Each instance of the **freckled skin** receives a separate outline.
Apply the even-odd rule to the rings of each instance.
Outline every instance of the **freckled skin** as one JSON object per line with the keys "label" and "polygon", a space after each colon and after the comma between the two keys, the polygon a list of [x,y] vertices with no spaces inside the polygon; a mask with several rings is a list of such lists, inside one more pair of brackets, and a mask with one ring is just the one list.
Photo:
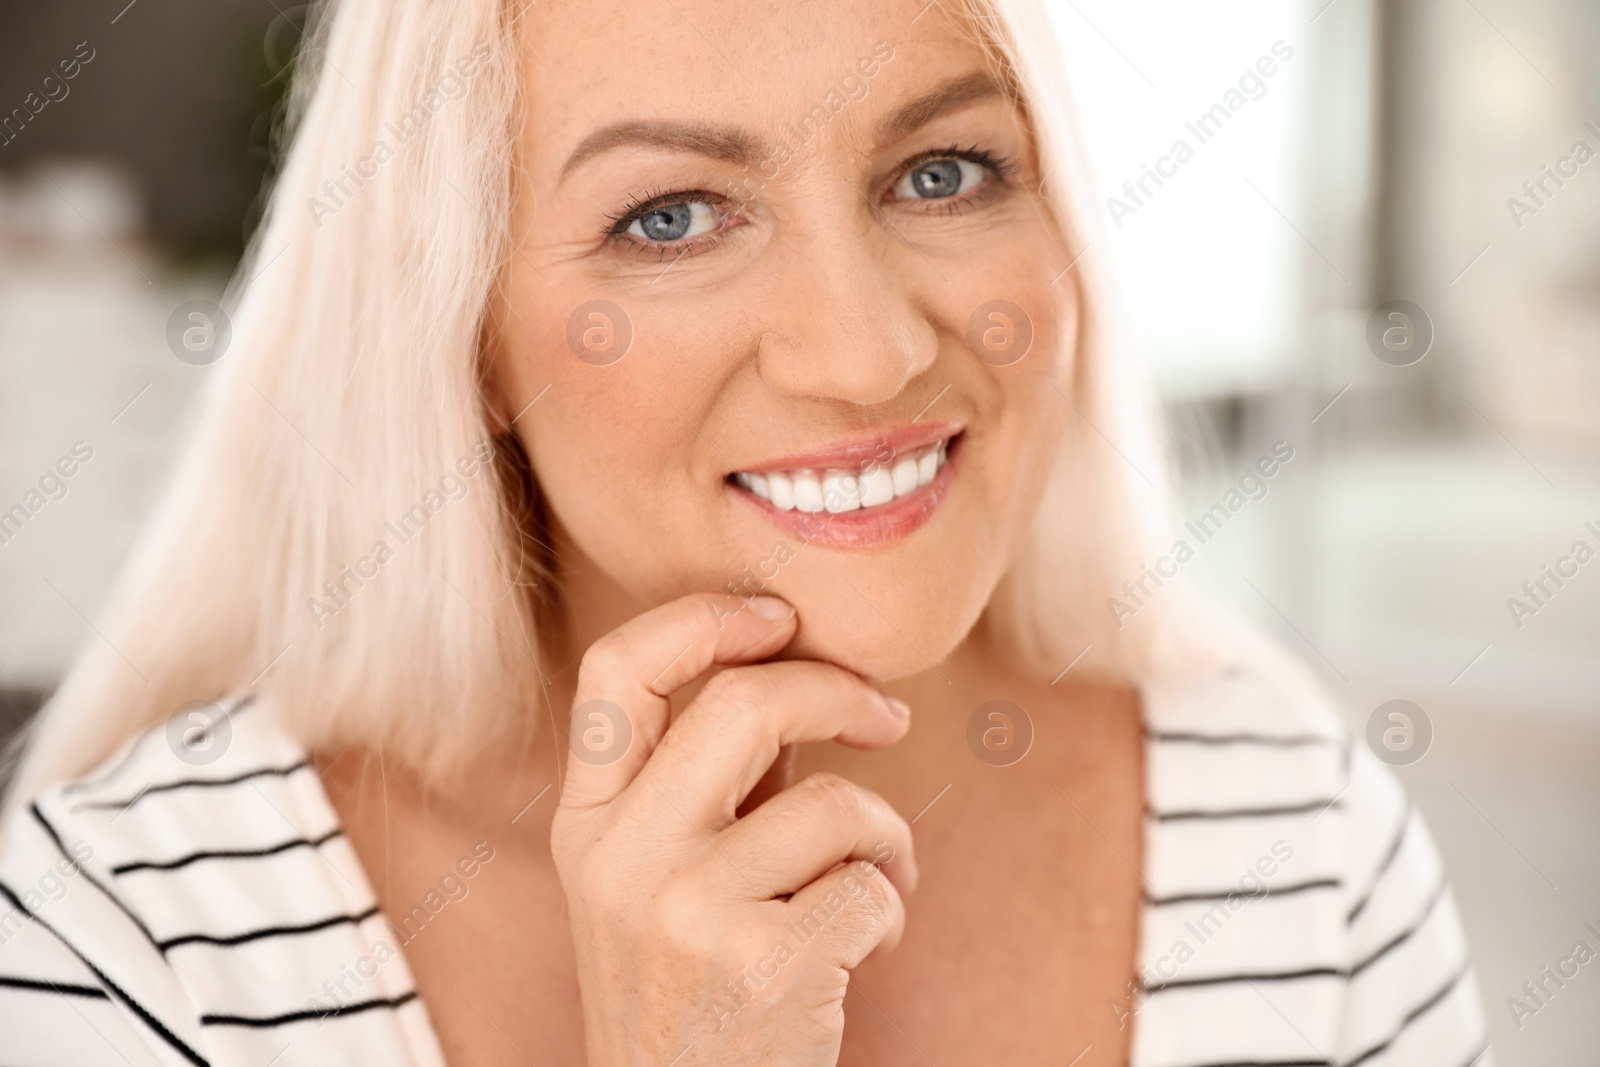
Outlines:
{"label": "freckled skin", "polygon": [[[852,972],[840,1064],[1059,1064],[1089,1045],[1079,1067],[1126,1063],[1130,1032],[1110,1009],[1133,974],[1139,879],[1142,753],[1135,693],[1071,677],[1054,686],[1013,673],[979,616],[1031,523],[1069,408],[1080,309],[1072,275],[1051,284],[1072,257],[1037,193],[1038,170],[1023,117],[1001,96],[976,97],[884,140],[884,124],[909,102],[987,70],[983,54],[939,7],[919,16],[923,3],[542,0],[521,18],[526,99],[511,258],[494,316],[490,402],[516,425],[547,503],[561,589],[557,628],[547,635],[550,721],[531,752],[489,753],[469,792],[434,794],[353,754],[320,763],[332,799],[389,915],[405,912],[475,841],[490,841],[497,860],[404,951],[452,1064],[583,1063],[586,1049],[573,902],[551,859],[551,829],[579,658],[599,638],[646,611],[689,593],[715,591],[780,554],[767,590],[796,606],[799,630],[781,656],[840,664],[911,704],[911,732],[887,749],[811,743],[786,752],[755,793],[764,799],[811,771],[830,771],[873,791],[908,820],[946,789],[913,827],[921,885],[905,899],[905,939]],[[759,516],[725,484],[730,472],[921,418],[961,425],[961,468],[932,519],[906,538],[858,550],[801,545]],[[661,146],[629,145],[595,153],[562,173],[571,152],[598,130],[625,121],[701,124],[742,132],[757,148],[755,167]],[[1026,708],[1037,735],[1024,761],[1002,768],[976,760],[965,737],[971,710],[997,698]],[[966,340],[974,309],[996,299],[1024,308],[1034,335],[1028,356],[1006,367],[979,360]],[[569,344],[569,320],[594,300],[620,307],[631,342],[620,360],[582,359]],[[907,198],[908,173],[954,152],[982,158],[954,197]],[[664,247],[643,237],[639,207],[696,204],[654,219],[655,230],[688,213],[692,236]],[[694,681],[672,696],[678,713],[701,691]],[[813,106],[837,106],[824,123],[803,125]]]}
{"label": "freckled skin", "polygon": [[[723,479],[731,470],[919,417],[965,424],[963,473],[932,521],[905,542],[858,553],[801,547],[770,585],[799,608],[803,629],[793,652],[841,663],[872,677],[903,676],[940,660],[972,625],[1022,540],[1069,406],[1051,384],[1070,381],[1077,316],[1073,286],[1049,284],[1070,257],[1045,215],[1025,126],[1003,98],[977,100],[884,147],[875,143],[875,130],[894,109],[951,79],[983,71],[983,57],[942,18],[918,19],[908,5],[763,6],[684,7],[604,4],[545,5],[528,17],[530,100],[523,140],[527,168],[497,362],[510,415],[550,388],[519,427],[556,520],[561,550],[584,555],[603,583],[625,590],[640,608],[692,591],[715,589],[770,553],[780,534],[730,496]],[[679,151],[631,146],[592,156],[562,177],[566,157],[595,128],[626,119],[701,122],[747,130],[763,149],[751,169]],[[665,249],[601,236],[615,214],[661,191],[733,191],[741,197],[709,206],[733,224],[717,234]],[[908,159],[952,147],[981,149],[1004,161],[1008,172],[944,200],[897,200],[891,189]],[[965,338],[975,308],[1000,298],[1026,309],[1035,335],[1031,354],[1013,366],[993,367],[973,357]],[[566,342],[569,316],[589,300],[610,300],[628,315],[633,343],[621,361],[600,368],[574,357]],[[857,91],[821,129],[803,120],[850,73]],[[728,61],[711,51],[693,26],[707,30]],[[867,78],[858,65],[887,53]]]}

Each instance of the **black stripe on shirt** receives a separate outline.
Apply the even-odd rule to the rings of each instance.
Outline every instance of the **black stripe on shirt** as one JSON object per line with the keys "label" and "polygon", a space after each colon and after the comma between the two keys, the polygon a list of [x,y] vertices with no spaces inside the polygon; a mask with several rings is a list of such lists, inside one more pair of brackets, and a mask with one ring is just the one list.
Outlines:
{"label": "black stripe on shirt", "polygon": [[257,778],[277,776],[284,777],[309,766],[309,761],[302,760],[283,768],[262,768],[226,778],[205,778],[185,779],[148,786],[127,800],[119,801],[98,801],[82,803],[74,806],[72,811],[93,810],[126,810],[145,797],[155,794],[188,788],[209,788],[224,787]]}
{"label": "black stripe on shirt", "polygon": [[1395,859],[1409,833],[1412,810],[1409,798],[1403,809],[1399,827],[1366,892],[1347,915],[1347,925],[1351,925],[1365,908]]}
{"label": "black stripe on shirt", "polygon": [[1147,809],[1146,815],[1158,822],[1220,820],[1251,818],[1262,818],[1322,811],[1331,808],[1342,807],[1335,796],[1327,800],[1314,800],[1298,804],[1268,807],[1231,809],[1158,811]]}
{"label": "black stripe on shirt", "polygon": [[0,988],[11,988],[24,990],[55,993],[60,995],[109,1000],[111,995],[103,988],[81,985],[72,983],[33,979],[12,976],[0,975]]}
{"label": "black stripe on shirt", "polygon": [[1156,907],[1182,903],[1216,900],[1225,900],[1238,896],[1253,900],[1263,900],[1270,897],[1286,895],[1323,888],[1340,888],[1343,884],[1342,880],[1329,878],[1309,881],[1281,887],[1268,887],[1265,892],[1255,893],[1244,892],[1237,887],[1225,890],[1183,893],[1162,897],[1145,896],[1146,905]]}
{"label": "black stripe on shirt", "polygon": [[45,831],[60,854],[70,862],[74,868],[88,883],[92,885],[130,920],[159,951],[159,946],[148,927],[121,899],[91,874],[76,857],[69,853],[57,831],[44,815],[36,803],[30,803],[30,813]]}
{"label": "black stripe on shirt", "polygon": [[1448,883],[1442,877],[1440,883],[1424,904],[1418,916],[1412,924],[1363,960],[1352,967],[1350,976],[1354,977],[1415,934],[1429,918],[1443,896]]}
{"label": "black stripe on shirt", "polygon": [[0,881],[0,892],[12,905],[53,936],[79,959],[95,976],[110,995],[124,1004],[151,1030],[195,1067],[210,1067],[209,1063],[170,1030],[157,1018],[125,992],[58,931],[47,922],[27,909],[13,891]]}
{"label": "black stripe on shirt", "polygon": [[1158,742],[1196,744],[1211,746],[1234,745],[1251,745],[1271,747],[1294,747],[1339,745],[1339,738],[1313,734],[1273,735],[1244,732],[1220,734],[1210,734],[1187,731],[1151,731],[1146,736]]}
{"label": "black stripe on shirt", "polygon": [[1187,979],[1176,979],[1143,986],[1145,991],[1152,994],[1177,988],[1246,982],[1290,981],[1310,978],[1335,977],[1344,980],[1349,978],[1347,970],[1333,967],[1314,967],[1290,972],[1222,975]]}
{"label": "black stripe on shirt", "polygon": [[224,1025],[257,1028],[269,1028],[309,1020],[353,1015],[376,1009],[395,1009],[415,999],[417,995],[414,990],[393,998],[380,998],[329,1008],[325,1011],[315,1010],[300,1011],[272,1017],[252,1017],[208,1014],[201,1017],[201,1025]]}
{"label": "black stripe on shirt", "polygon": [[[1464,962],[1456,972],[1435,992],[1407,1013],[1402,1019],[1399,1026],[1390,1037],[1347,1062],[1343,1067],[1356,1067],[1390,1047],[1405,1031],[1413,1022],[1439,1003],[1451,992],[1468,972],[1469,964]],[[1481,1050],[1471,1062],[1475,1063],[1483,1055]]]}
{"label": "black stripe on shirt", "polygon": [[199,861],[211,859],[249,859],[262,858],[302,847],[315,848],[343,834],[337,828],[317,838],[311,839],[302,838],[294,839],[260,849],[238,850],[208,850],[195,852],[173,860],[163,861],[139,861],[122,864],[111,868],[111,873],[117,876],[143,870],[175,870]]}
{"label": "black stripe on shirt", "polygon": [[379,908],[374,906],[358,914],[335,916],[302,925],[265,927],[234,935],[216,936],[201,934],[184,935],[161,942],[158,946],[164,953],[172,948],[187,944],[205,944],[229,947],[267,938],[314,932],[340,925],[361,923],[379,913]]}
{"label": "black stripe on shirt", "polygon": [[[1295,971],[1259,974],[1232,974],[1173,980],[1143,985],[1145,991],[1152,994],[1171,989],[1242,982],[1281,981],[1320,977],[1336,977],[1348,981],[1415,932],[1426,919],[1442,894],[1446,884],[1442,883],[1414,925],[1353,968],[1313,967]],[[1420,1014],[1429,1004],[1415,1013]]]}

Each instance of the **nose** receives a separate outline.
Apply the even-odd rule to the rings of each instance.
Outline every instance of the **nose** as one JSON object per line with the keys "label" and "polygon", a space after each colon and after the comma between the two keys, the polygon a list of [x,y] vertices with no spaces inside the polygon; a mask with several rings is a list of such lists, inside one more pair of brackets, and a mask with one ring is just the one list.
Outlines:
{"label": "nose", "polygon": [[888,402],[935,362],[938,342],[936,331],[919,297],[916,271],[897,261],[908,252],[865,216],[804,234],[786,233],[775,250],[772,314],[768,316],[758,354],[759,372],[768,386],[787,395],[867,406]]}

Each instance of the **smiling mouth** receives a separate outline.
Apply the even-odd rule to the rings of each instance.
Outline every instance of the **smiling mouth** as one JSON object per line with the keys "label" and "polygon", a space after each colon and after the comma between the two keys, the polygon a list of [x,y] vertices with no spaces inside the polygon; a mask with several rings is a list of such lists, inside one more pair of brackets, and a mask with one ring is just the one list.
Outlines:
{"label": "smiling mouth", "polygon": [[[737,471],[726,477],[730,489],[770,521],[807,542],[839,547],[860,547],[904,537],[927,522],[948,493],[956,473],[963,431],[957,429],[932,438],[926,433],[899,436],[920,438],[896,448],[883,440],[871,449],[851,445],[825,455],[771,464],[757,470]],[[849,464],[852,453],[864,453],[871,458]]]}
{"label": "smiling mouth", "polygon": [[875,463],[860,471],[836,469],[800,469],[758,472],[737,472],[732,476],[735,484],[770,504],[775,510],[838,514],[881,507],[910,496],[933,482],[939,469],[947,462],[948,438],[893,460],[891,465]]}

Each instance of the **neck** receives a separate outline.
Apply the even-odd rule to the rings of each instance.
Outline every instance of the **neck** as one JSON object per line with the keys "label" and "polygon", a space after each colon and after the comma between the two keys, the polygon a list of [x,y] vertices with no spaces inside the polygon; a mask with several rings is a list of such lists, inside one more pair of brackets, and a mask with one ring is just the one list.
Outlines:
{"label": "neck", "polygon": [[[541,635],[545,698],[535,739],[525,752],[490,754],[473,773],[472,799],[452,794],[453,803],[498,810],[557,778],[566,754],[569,712],[574,700],[579,664],[585,651],[601,637],[654,606],[614,580],[575,544],[558,522],[552,520],[548,534],[558,569],[552,579],[558,590],[547,631]],[[943,661],[912,674],[877,684],[883,691],[906,701],[913,708],[913,730],[900,744],[870,757],[874,777],[899,778],[921,763],[927,771],[964,756],[942,752],[938,739],[958,709],[968,710],[994,695],[997,679],[1008,673],[997,656],[983,619]],[[859,755],[848,755],[837,746],[819,745],[803,759],[810,769],[867,771]],[[680,696],[687,701],[700,686],[692,683]],[[781,789],[787,780],[767,784]],[[835,767],[836,756],[845,760]]]}

